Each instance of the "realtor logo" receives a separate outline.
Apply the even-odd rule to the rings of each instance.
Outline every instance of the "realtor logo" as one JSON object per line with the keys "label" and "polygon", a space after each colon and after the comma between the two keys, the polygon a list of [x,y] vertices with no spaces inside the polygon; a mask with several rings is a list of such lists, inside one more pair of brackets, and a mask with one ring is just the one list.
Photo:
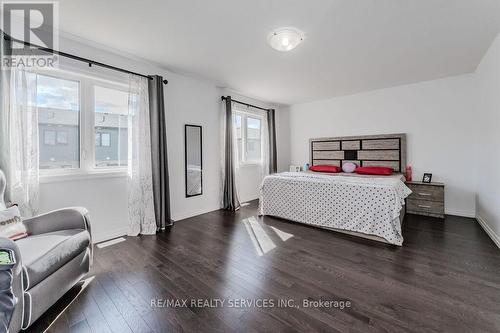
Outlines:
{"label": "realtor logo", "polygon": [[1,19],[1,28],[6,37],[12,39],[5,43],[2,43],[2,65],[9,68],[21,66],[25,67],[46,68],[51,68],[55,65],[57,58],[50,50],[57,49],[58,45],[57,30],[58,16],[58,2],[20,2],[6,1],[1,3],[2,12]]}

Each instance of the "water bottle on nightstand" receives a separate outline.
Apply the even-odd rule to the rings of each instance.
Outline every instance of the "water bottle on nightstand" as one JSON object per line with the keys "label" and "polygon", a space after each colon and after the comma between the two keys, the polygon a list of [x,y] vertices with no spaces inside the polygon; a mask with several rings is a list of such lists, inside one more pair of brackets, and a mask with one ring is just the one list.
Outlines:
{"label": "water bottle on nightstand", "polygon": [[405,172],[406,170],[405,175],[405,177],[407,182],[411,182],[412,180],[412,168],[411,166],[407,166]]}

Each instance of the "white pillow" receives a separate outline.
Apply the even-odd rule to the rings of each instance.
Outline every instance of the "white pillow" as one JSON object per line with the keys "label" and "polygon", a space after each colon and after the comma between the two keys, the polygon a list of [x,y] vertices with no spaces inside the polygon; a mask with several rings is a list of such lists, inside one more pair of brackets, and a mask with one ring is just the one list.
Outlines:
{"label": "white pillow", "polygon": [[342,164],[342,169],[344,173],[352,173],[356,170],[357,166],[355,163],[351,162],[346,162]]}
{"label": "white pillow", "polygon": [[26,228],[22,222],[19,210],[17,206],[13,206],[11,207],[0,211],[0,236],[9,238],[15,240],[26,237],[27,236],[27,232]]}

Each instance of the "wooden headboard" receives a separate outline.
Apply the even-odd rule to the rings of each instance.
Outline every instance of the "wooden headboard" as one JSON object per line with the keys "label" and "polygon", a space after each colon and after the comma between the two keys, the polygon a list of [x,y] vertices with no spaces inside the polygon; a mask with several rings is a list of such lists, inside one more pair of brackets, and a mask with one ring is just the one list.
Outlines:
{"label": "wooden headboard", "polygon": [[378,166],[391,167],[397,172],[404,172],[406,167],[406,134],[389,134],[385,135],[378,135],[356,136],[340,137],[320,138],[310,139],[310,161],[311,165],[318,165],[322,164],[342,166],[343,162],[353,162],[360,166]]}

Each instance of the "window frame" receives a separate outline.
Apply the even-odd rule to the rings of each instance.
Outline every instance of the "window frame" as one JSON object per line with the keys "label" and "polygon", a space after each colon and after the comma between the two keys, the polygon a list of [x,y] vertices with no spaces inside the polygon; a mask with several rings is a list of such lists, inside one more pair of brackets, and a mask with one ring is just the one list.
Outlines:
{"label": "window frame", "polygon": [[[238,109],[234,109],[233,113],[233,117],[237,116],[241,116],[241,124],[242,128],[241,132],[242,140],[242,149],[241,160],[240,155],[238,152],[238,162],[240,166],[261,166],[263,163],[263,151],[262,147],[263,141],[263,127],[264,117],[255,113],[247,112]],[[260,153],[260,160],[248,160],[247,155],[248,155],[247,140],[248,135],[247,134],[248,127],[247,124],[247,118],[251,118],[260,120],[260,142],[261,146]],[[235,130],[234,118],[231,124]]]}
{"label": "window frame", "polygon": [[[95,152],[95,110],[94,87],[99,86],[107,88],[120,90],[128,92],[128,86],[124,83],[84,73],[62,69],[55,69],[50,72],[44,71],[32,71],[36,74],[64,80],[76,81],[79,85],[79,154],[79,168],[39,169],[40,181],[43,183],[56,181],[86,178],[91,178],[112,177],[116,176],[123,177],[127,175],[127,166],[99,167],[96,166]],[[57,132],[56,134],[56,146],[57,144]]]}

